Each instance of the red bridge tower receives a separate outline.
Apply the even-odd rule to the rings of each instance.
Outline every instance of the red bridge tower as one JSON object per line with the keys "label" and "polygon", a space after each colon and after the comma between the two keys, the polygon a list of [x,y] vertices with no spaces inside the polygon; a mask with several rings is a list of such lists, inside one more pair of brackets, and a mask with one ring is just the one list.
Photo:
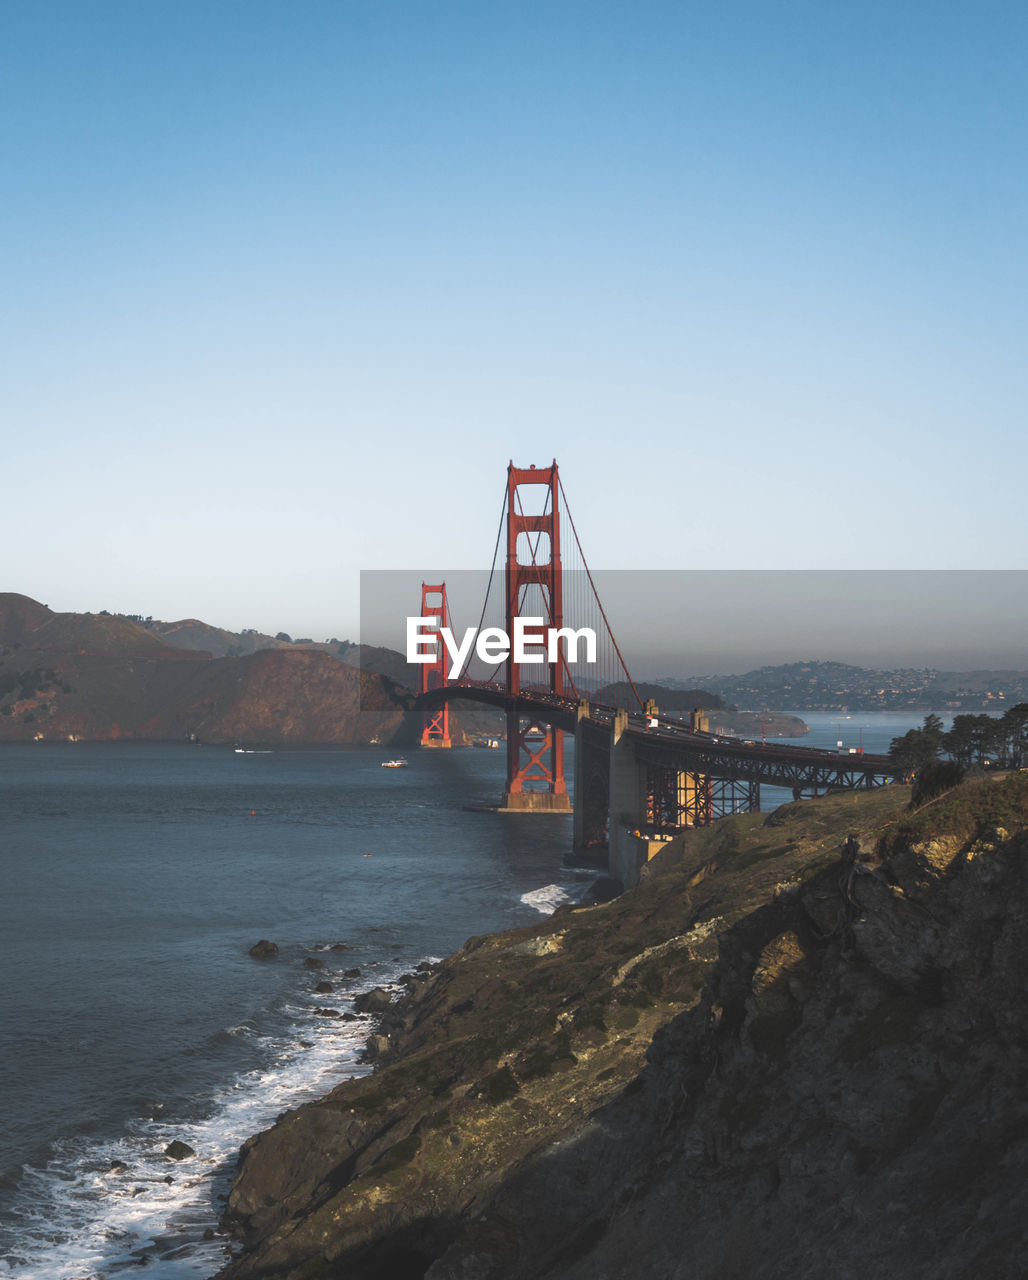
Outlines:
{"label": "red bridge tower", "polygon": [[[423,726],[420,742],[421,747],[450,748],[452,744],[449,731],[448,702],[444,701],[434,709],[426,709],[423,714]],[[449,616],[445,583],[434,585],[421,583],[421,617],[437,619],[436,627],[452,626]],[[441,687],[447,683],[447,656],[443,645],[437,642],[435,659],[430,663],[419,664],[417,678],[417,694],[421,695],[431,690]]]}
{"label": "red bridge tower", "polygon": [[[515,619],[524,616],[543,617],[542,635],[562,626],[562,581],[561,576],[558,466],[554,460],[552,467],[520,469],[509,464],[507,492],[507,546],[505,607],[507,636],[513,640]],[[523,668],[514,661],[513,647],[506,661],[507,777],[504,805],[506,809],[566,812],[571,809],[564,776],[563,735],[548,725],[525,717],[517,704],[517,696],[527,685],[558,695],[563,694],[563,670],[561,661]],[[535,489],[535,502],[526,494],[530,507],[539,507],[539,489],[543,489],[542,513],[526,515],[519,489]],[[540,680],[526,679],[526,674],[538,670]]]}

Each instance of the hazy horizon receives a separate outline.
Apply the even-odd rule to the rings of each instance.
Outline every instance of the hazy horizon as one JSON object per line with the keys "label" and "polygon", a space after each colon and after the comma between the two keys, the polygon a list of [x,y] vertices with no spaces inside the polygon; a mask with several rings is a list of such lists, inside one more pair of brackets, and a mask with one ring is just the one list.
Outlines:
{"label": "hazy horizon", "polygon": [[[642,680],[742,674],[760,667],[807,661],[834,662],[877,669],[1028,671],[1028,570],[847,571],[651,571],[595,570],[593,578],[633,675]],[[417,613],[421,581],[447,581],[456,629],[477,625],[488,574],[485,570],[368,570],[361,574],[361,623],[337,622],[324,628],[292,628],[284,621],[254,628],[272,636],[281,632],[322,642],[331,638],[404,649],[403,620]],[[205,616],[197,610],[158,619],[168,623],[192,619],[230,631],[243,630],[217,610]],[[565,594],[569,602],[577,593],[575,573],[565,573]],[[100,612],[70,609],[24,592],[58,612]],[[484,625],[501,621],[494,606]],[[680,645],[668,641],[672,633],[682,637]]]}
{"label": "hazy horizon", "polygon": [[[1028,670],[1028,571],[774,571],[606,571],[593,571],[592,575],[615,635],[633,673],[639,677],[741,674],[765,665],[811,660],[834,661],[879,669]],[[405,618],[417,613],[421,581],[446,582],[456,629],[478,624],[489,573],[438,569],[421,571],[369,571],[361,575],[361,640],[403,650]],[[565,572],[565,624],[584,625],[586,605],[575,615],[575,602],[585,594],[588,584]],[[495,581],[486,625],[501,623]]]}

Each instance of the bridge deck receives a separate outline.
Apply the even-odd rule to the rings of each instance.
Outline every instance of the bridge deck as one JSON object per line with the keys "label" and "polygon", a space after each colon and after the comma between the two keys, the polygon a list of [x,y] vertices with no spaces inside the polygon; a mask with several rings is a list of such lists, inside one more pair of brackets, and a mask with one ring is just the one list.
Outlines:
{"label": "bridge deck", "polygon": [[[866,790],[900,778],[903,772],[887,755],[864,753],[853,755],[813,748],[762,743],[694,731],[677,721],[658,715],[656,728],[643,713],[630,713],[625,733],[632,738],[637,758],[656,768],[680,769],[732,780],[763,783],[797,790],[837,788]],[[566,732],[574,733],[579,717],[579,700],[536,691],[521,691],[514,701],[525,714]],[[511,701],[503,685],[462,684],[444,686],[422,696],[424,701],[469,700],[506,709]],[[612,733],[616,708],[590,702],[588,724]]]}

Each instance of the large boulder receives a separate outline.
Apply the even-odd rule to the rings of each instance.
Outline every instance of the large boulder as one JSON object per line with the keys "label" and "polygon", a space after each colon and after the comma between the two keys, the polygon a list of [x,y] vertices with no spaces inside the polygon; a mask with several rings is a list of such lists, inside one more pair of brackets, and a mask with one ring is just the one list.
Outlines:
{"label": "large boulder", "polygon": [[384,988],[376,987],[357,996],[353,1003],[353,1008],[357,1013],[372,1014],[381,1013],[390,1006],[392,999],[391,993]]}
{"label": "large boulder", "polygon": [[364,1061],[374,1061],[388,1053],[390,1046],[390,1040],[388,1036],[375,1034],[369,1037],[363,1055]]}
{"label": "large boulder", "polygon": [[261,959],[266,959],[276,957],[279,953],[279,949],[276,943],[265,939],[261,939],[249,949],[249,955],[254,958]]}

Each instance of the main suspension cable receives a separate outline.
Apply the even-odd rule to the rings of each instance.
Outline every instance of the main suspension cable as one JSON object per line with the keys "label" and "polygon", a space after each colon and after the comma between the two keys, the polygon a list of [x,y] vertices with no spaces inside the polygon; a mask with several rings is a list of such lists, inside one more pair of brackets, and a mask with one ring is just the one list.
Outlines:
{"label": "main suspension cable", "polygon": [[[494,548],[494,552],[485,594],[476,634],[480,634],[488,606],[504,524],[504,520],[507,513],[507,498],[505,486],[504,496],[501,506],[501,513]],[[471,652],[470,650],[457,677],[458,681],[463,680],[471,659]],[[491,675],[494,676],[502,664],[498,664]]]}
{"label": "main suspension cable", "polygon": [[566,513],[569,520],[588,580],[605,626],[623,671],[641,710],[644,705],[622,655],[609,623],[581,545],[562,482],[558,477],[558,482]]}

